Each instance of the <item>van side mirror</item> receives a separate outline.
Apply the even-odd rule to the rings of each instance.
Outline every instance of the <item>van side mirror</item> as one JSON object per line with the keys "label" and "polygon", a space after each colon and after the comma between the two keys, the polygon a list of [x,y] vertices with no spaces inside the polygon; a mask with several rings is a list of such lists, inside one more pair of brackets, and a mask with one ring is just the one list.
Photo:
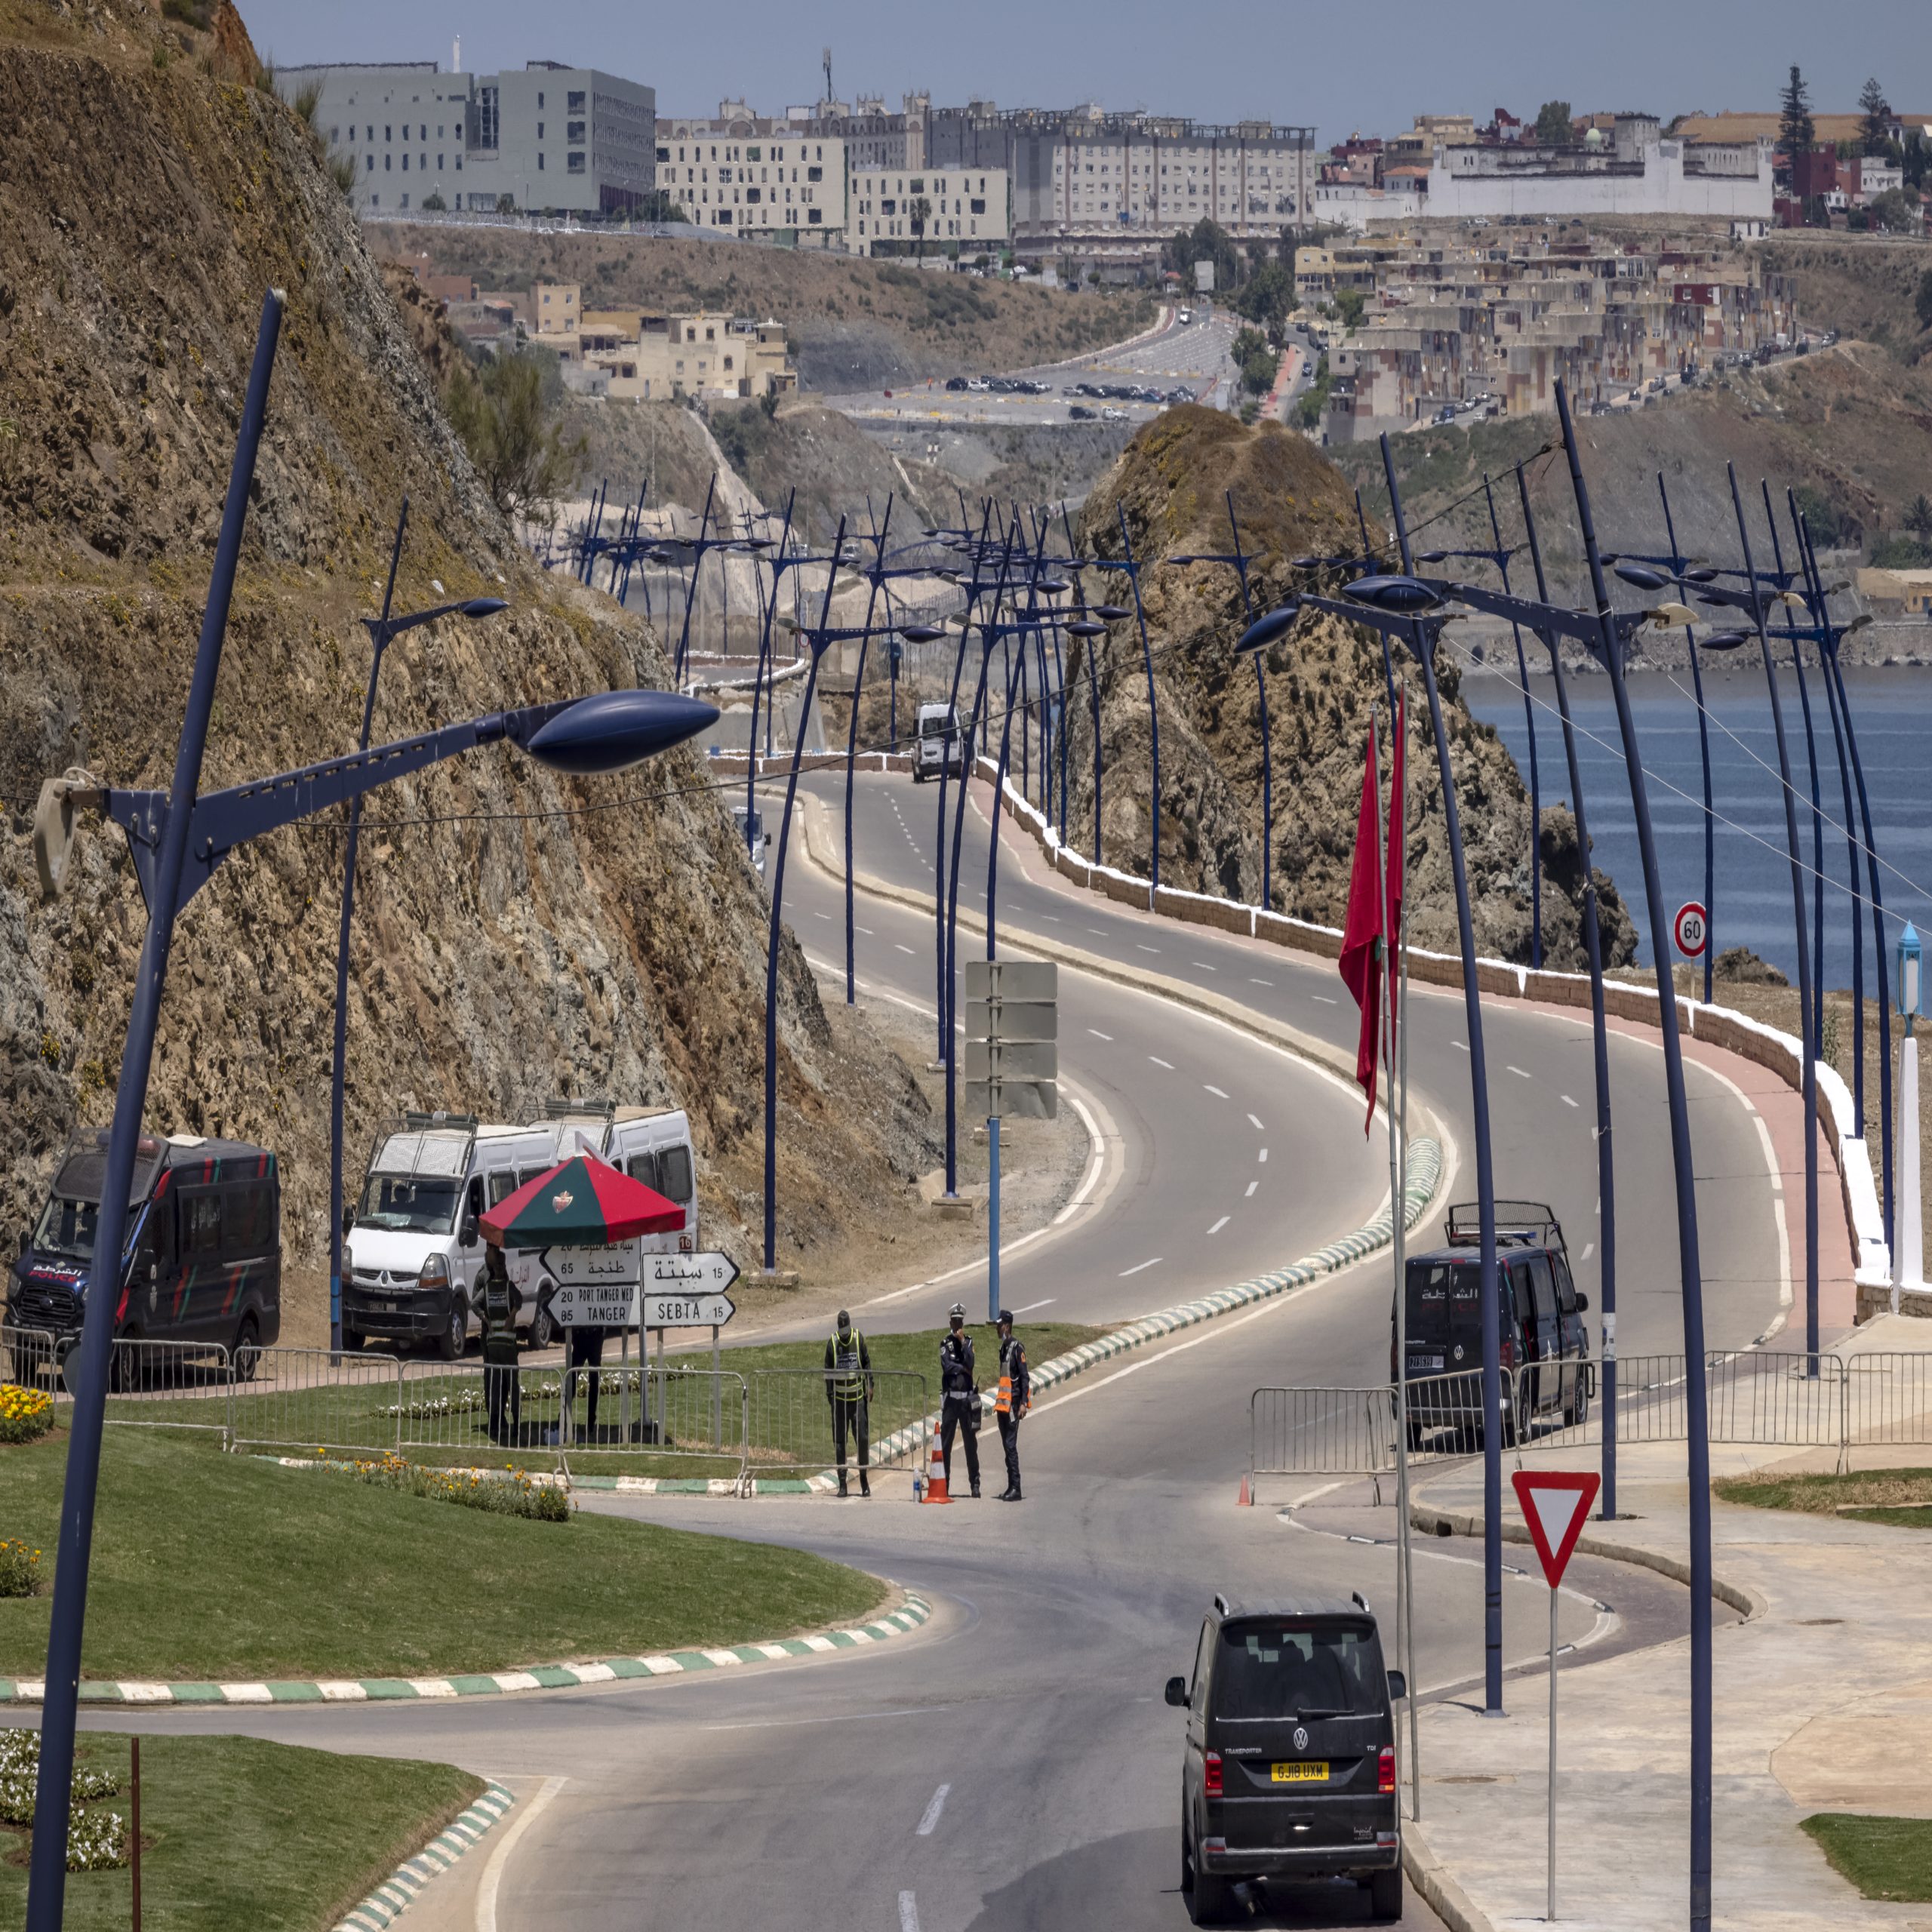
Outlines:
{"label": "van side mirror", "polygon": [[1579,1291],[1575,1295],[1574,1301],[1577,1311],[1580,1313],[1588,1312],[1590,1305],[1586,1294]]}
{"label": "van side mirror", "polygon": [[352,1232],[354,1220],[354,1209],[349,1205],[345,1203],[341,1213],[341,1234],[346,1239]]}
{"label": "van side mirror", "polygon": [[24,1226],[20,1230],[18,1245],[20,1254],[23,1257],[28,1254],[31,1244],[29,1231]]}
{"label": "van side mirror", "polygon": [[1407,1698],[1407,1692],[1405,1675],[1401,1670],[1392,1670],[1387,1672],[1388,1687],[1392,1700],[1400,1701]]}
{"label": "van side mirror", "polygon": [[1174,1676],[1167,1680],[1164,1687],[1164,1701],[1171,1706],[1185,1706],[1188,1702],[1187,1684],[1185,1677]]}
{"label": "van side mirror", "polygon": [[475,1216],[466,1214],[459,1232],[460,1244],[466,1247],[475,1247],[478,1241],[479,1232],[478,1222]]}

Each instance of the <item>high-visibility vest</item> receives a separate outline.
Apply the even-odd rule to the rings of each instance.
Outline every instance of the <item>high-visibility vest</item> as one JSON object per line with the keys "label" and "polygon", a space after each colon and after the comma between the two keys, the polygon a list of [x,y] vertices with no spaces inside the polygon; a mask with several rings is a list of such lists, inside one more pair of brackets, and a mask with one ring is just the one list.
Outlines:
{"label": "high-visibility vest", "polygon": [[856,1326],[844,1334],[835,1329],[832,1340],[833,1361],[831,1387],[835,1395],[851,1403],[861,1399],[864,1392],[861,1362],[862,1337]]}
{"label": "high-visibility vest", "polygon": [[998,1414],[1025,1414],[1024,1407],[1016,1410],[1014,1399],[1013,1376],[1008,1364],[1014,1355],[1017,1355],[1023,1364],[1024,1358],[1016,1340],[1010,1342],[1002,1352],[1001,1369],[995,1404],[995,1413]]}

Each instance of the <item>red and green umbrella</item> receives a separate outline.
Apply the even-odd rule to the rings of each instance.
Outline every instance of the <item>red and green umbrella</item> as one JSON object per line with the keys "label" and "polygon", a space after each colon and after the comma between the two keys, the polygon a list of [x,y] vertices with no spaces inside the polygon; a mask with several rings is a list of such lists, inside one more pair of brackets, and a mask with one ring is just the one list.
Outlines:
{"label": "red and green umbrella", "polygon": [[531,1250],[552,1247],[585,1247],[611,1245],[641,1235],[681,1231],[685,1223],[685,1209],[614,1167],[588,1154],[577,1153],[525,1184],[488,1211],[479,1223],[486,1241],[507,1249]]}

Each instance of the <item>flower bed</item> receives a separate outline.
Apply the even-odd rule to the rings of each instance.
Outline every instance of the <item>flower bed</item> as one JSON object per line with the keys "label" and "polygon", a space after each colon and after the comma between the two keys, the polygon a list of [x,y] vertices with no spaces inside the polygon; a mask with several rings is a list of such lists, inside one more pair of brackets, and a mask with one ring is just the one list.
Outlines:
{"label": "flower bed", "polygon": [[573,1511],[568,1493],[555,1484],[535,1483],[525,1472],[508,1468],[500,1475],[438,1469],[415,1464],[391,1452],[377,1460],[328,1463],[326,1467],[373,1485],[494,1513],[546,1521],[568,1521]]}
{"label": "flower bed", "polygon": [[26,1597],[39,1594],[42,1586],[38,1567],[42,1552],[20,1540],[0,1538],[0,1598]]}
{"label": "flower bed", "polygon": [[[118,1793],[118,1776],[109,1771],[82,1767],[72,1772],[70,1789],[73,1804],[69,1830],[67,1866],[72,1872],[114,1869],[128,1863],[130,1852],[127,1825],[118,1813],[88,1808]],[[26,1828],[33,1823],[38,1763],[38,1737],[36,1732],[17,1729],[0,1731],[0,1823]]]}
{"label": "flower bed", "polygon": [[48,1392],[11,1383],[0,1385],[0,1444],[17,1444],[35,1441],[48,1432],[53,1426],[54,1408],[52,1396]]}

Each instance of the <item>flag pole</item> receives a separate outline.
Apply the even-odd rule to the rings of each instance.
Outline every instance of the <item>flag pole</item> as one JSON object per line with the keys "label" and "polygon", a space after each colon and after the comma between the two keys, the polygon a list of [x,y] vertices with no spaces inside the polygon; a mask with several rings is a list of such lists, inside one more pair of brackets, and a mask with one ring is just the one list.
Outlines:
{"label": "flag pole", "polygon": [[[1401,797],[1393,796],[1392,771],[1392,817],[1398,813],[1404,880],[1398,920],[1400,998],[1392,1007],[1390,1023],[1399,1083],[1398,1179],[1402,1208],[1392,1224],[1398,1302],[1406,1326],[1406,1189],[1409,1146],[1407,1126],[1408,1088],[1406,1020],[1409,979],[1409,897],[1406,890],[1406,783]],[[1411,1818],[1420,1819],[1419,1723],[1417,1707],[1414,1601],[1413,1535],[1406,1494],[1402,1500],[1401,1549],[1409,1616],[1405,1628],[1405,1675],[1411,1694],[1407,1700],[1411,1738]],[[1401,767],[1406,775],[1406,681],[1399,687],[1400,703],[1394,728],[1395,744],[1402,749]],[[1406,1482],[1407,1441],[1404,1434],[1403,1474]]]}

